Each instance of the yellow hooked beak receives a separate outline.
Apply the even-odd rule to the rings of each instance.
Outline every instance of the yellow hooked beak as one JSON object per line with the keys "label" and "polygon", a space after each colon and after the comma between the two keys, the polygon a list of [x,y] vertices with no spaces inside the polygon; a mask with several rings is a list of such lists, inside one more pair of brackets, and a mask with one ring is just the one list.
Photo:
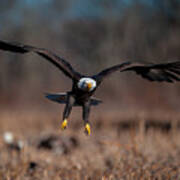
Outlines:
{"label": "yellow hooked beak", "polygon": [[90,90],[92,87],[92,83],[87,83],[88,90]]}

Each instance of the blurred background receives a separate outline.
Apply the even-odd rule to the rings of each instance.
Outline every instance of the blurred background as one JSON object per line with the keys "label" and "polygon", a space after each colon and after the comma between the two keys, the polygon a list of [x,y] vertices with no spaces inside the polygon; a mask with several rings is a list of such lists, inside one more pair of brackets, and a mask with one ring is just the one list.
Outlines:
{"label": "blurred background", "polygon": [[[139,61],[154,62],[158,63],[162,62],[173,61],[180,59],[180,4],[179,0],[119,0],[112,1],[106,0],[75,0],[43,0],[39,1],[35,0],[1,0],[0,13],[0,39],[15,42],[19,42],[49,49],[68,60],[77,71],[91,75],[98,72],[104,68],[126,61]],[[67,78],[53,66],[40,57],[33,54],[21,55],[1,51],[0,54],[1,63],[0,68],[0,105],[1,109],[12,107],[29,108],[54,108],[58,107],[49,102],[43,97],[45,92],[62,92],[71,89],[71,81]],[[103,85],[98,90],[96,95],[105,102],[101,108],[106,108],[121,111],[132,109],[178,111],[180,103],[179,99],[180,95],[180,84],[156,83],[152,83],[140,78],[133,73],[129,72],[125,73],[117,73],[105,80]]]}
{"label": "blurred background", "polygon": [[[60,128],[64,106],[51,102],[44,97],[44,93],[48,92],[53,93],[69,91],[71,87],[71,80],[51,64],[41,57],[31,53],[23,55],[0,51],[0,160],[0,179],[33,179],[42,180],[57,179],[94,179],[180,179],[180,115],[179,111],[180,103],[180,83],[173,84],[152,82],[145,80],[131,72],[115,73],[104,81],[94,96],[105,102],[92,110],[90,120],[92,127],[92,135],[88,137],[84,135],[84,131],[81,108],[73,108],[68,129],[62,132]],[[141,61],[159,63],[180,60],[180,0],[174,0],[37,0],[0,0],[0,39],[11,42],[16,42],[46,48],[65,58],[78,71],[87,75],[91,75],[97,73],[103,69],[127,61]]]}

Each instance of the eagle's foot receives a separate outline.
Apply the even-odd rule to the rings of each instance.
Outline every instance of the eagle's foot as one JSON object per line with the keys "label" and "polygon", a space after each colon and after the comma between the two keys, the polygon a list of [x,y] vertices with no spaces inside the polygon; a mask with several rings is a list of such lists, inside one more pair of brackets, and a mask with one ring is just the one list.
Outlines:
{"label": "eagle's foot", "polygon": [[67,119],[64,119],[61,125],[61,129],[64,130],[67,128],[67,122],[68,124]]}
{"label": "eagle's foot", "polygon": [[85,125],[85,133],[86,135],[90,135],[91,134],[91,130],[90,125],[91,124],[87,123]]}

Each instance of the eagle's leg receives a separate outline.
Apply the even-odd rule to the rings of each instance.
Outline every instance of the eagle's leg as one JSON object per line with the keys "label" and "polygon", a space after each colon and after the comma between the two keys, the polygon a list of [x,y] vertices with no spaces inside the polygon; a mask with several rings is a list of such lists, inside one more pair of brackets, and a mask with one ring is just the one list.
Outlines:
{"label": "eagle's leg", "polygon": [[72,107],[74,103],[75,100],[74,100],[73,96],[67,94],[67,100],[65,108],[63,114],[63,121],[61,125],[61,127],[63,130],[66,129],[68,121],[67,120],[69,116],[72,109]]}
{"label": "eagle's leg", "polygon": [[90,136],[91,130],[88,118],[89,118],[90,108],[90,101],[89,101],[85,103],[84,102],[83,109],[83,118],[85,125],[85,132],[88,136],[89,134]]}

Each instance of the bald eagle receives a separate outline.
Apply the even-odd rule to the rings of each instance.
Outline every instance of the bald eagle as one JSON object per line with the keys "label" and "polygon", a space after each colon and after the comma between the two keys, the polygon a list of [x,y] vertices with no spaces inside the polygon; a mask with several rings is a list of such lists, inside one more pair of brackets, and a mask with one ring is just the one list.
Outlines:
{"label": "bald eagle", "polygon": [[66,60],[50,51],[46,49],[34,47],[32,46],[15,43],[11,43],[3,41],[0,41],[0,49],[6,51],[10,51],[16,53],[20,53],[24,54],[25,53],[32,52],[37,54],[41,56],[45,59],[53,64],[60,70],[68,77],[72,80],[72,89],[66,93],[52,94],[47,94],[46,97],[51,100],[60,103],[65,104],[65,108],[63,114],[63,120],[61,126],[62,129],[65,129],[67,126],[68,120],[71,110],[73,106],[81,106],[83,110],[82,116],[84,121],[85,133],[90,135],[91,130],[89,121],[88,116],[89,118],[90,107],[97,105],[102,102],[92,96],[96,90],[105,78],[114,72],[118,71],[122,72],[127,71],[133,71],[137,74],[150,81],[167,82],[171,83],[175,81],[180,81],[180,61],[166,63],[156,64],[151,63],[131,62],[124,62],[120,64],[111,67],[103,70],[100,72],[92,76],[86,76],[81,74],[73,69],[71,65]]}

